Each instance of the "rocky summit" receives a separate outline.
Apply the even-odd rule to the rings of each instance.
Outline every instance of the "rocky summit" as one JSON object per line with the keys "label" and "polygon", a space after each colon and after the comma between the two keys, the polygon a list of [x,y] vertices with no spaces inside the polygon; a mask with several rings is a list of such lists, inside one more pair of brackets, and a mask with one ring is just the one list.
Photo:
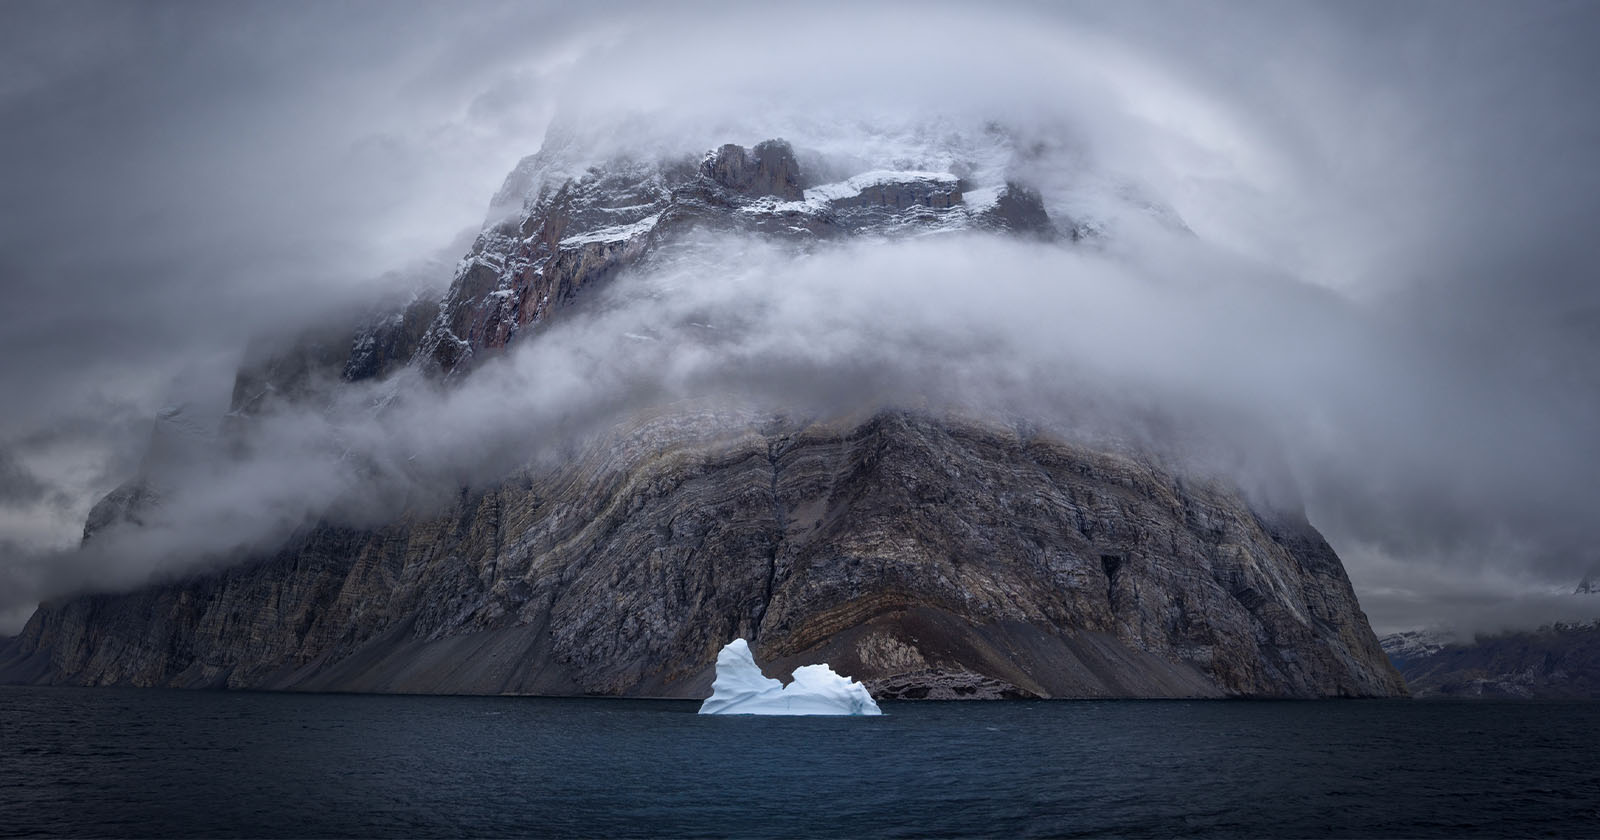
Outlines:
{"label": "rocky summit", "polygon": [[[1130,697],[1357,697],[1402,695],[1406,688],[1374,637],[1337,556],[1298,510],[1266,509],[1223,482],[1194,477],[1136,449],[1087,446],[999,420],[881,407],[821,418],[767,413],[710,422],[705,406],[668,406],[640,412],[557,465],[522,469],[495,486],[462,489],[444,509],[413,510],[380,527],[358,529],[325,523],[299,532],[273,554],[130,592],[89,594],[43,605],[18,637],[0,643],[0,678],[29,683],[401,692],[707,697],[719,648],[746,637],[759,660],[781,674],[822,661],[884,698]],[[494,204],[497,209],[442,296],[425,296],[251,364],[238,375],[229,422],[244,425],[262,406],[414,367],[449,385],[512,341],[539,341],[539,329],[608,279],[692,230],[726,231],[816,247],[831,240],[973,231],[1074,244],[1084,228],[1048,213],[1040,195],[1020,183],[932,169],[875,169],[813,180],[789,144],[773,139],[750,148],[726,144],[695,160],[613,160],[573,171],[543,152],[519,164]],[[106,527],[139,528],[139,507],[160,502],[160,487],[135,479],[97,506],[85,539]]]}

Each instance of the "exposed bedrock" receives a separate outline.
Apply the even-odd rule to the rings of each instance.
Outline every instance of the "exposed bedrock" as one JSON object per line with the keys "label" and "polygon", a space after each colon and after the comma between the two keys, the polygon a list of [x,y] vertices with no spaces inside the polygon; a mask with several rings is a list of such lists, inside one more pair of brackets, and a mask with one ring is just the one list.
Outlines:
{"label": "exposed bedrock", "polygon": [[819,661],[894,697],[1386,696],[1405,692],[1363,616],[1337,557],[1300,514],[1254,512],[1230,488],[1183,480],[1144,459],[1084,449],[995,427],[889,411],[857,423],[752,426],[710,441],[658,424],[595,446],[558,472],[524,477],[484,493],[464,494],[452,509],[365,532],[319,526],[271,559],[125,595],[92,595],[43,606],[19,637],[0,645],[0,676],[15,681],[92,685],[207,686],[359,691],[707,696],[718,649],[743,636],[776,674]]}
{"label": "exposed bedrock", "polygon": [[804,185],[799,166],[789,145],[781,140],[769,140],[758,144],[750,151],[736,144],[726,144],[717,150],[702,164],[702,172],[714,181],[742,195],[753,198],[771,196],[787,201],[802,199]]}

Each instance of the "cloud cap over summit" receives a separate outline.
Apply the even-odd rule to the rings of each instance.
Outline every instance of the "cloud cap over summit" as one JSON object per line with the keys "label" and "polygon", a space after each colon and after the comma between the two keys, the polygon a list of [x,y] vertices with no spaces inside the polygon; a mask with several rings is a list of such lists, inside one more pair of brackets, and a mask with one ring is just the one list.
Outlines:
{"label": "cloud cap over summit", "polygon": [[[362,310],[374,296],[443,286],[506,172],[537,147],[552,117],[605,109],[634,115],[608,141],[688,152],[782,136],[799,143],[866,116],[914,124],[918,115],[1006,121],[1041,144],[1037,186],[1067,203],[1088,172],[1116,176],[1170,205],[1196,235],[1238,262],[1197,265],[1184,250],[1138,254],[1139,270],[1170,276],[1246,273],[1282,281],[1269,295],[1232,285],[1196,297],[1224,304],[1189,323],[1202,354],[1150,332],[1139,286],[1093,301],[1108,323],[1151,338],[1150,353],[1112,361],[1108,373],[1165,382],[1191,377],[1196,360],[1258,360],[1259,366],[1217,383],[1216,398],[1287,433],[1310,516],[1345,558],[1364,605],[1381,629],[1459,620],[1544,622],[1567,608],[1549,599],[1591,570],[1600,418],[1600,247],[1590,229],[1600,214],[1600,170],[1591,161],[1600,115],[1592,96],[1600,13],[1586,4],[1235,4],[1140,6],[1008,4],[981,12],[937,3],[769,10],[606,4],[579,9],[486,3],[447,7],[385,3],[324,6],[78,3],[8,3],[0,13],[1,280],[7,305],[0,314],[0,412],[0,566],[24,564],[75,543],[90,504],[136,471],[158,410],[173,403],[223,404],[247,339]],[[843,134],[859,147],[821,150],[872,160],[898,140]],[[13,628],[31,607],[0,604]],[[990,315],[1012,317],[1004,294]]]}

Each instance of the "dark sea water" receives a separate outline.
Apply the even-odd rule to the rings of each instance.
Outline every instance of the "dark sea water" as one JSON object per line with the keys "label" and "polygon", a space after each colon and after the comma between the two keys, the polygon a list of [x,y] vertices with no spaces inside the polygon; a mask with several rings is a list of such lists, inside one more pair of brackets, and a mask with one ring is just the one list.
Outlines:
{"label": "dark sea water", "polygon": [[0,688],[0,836],[723,836],[756,837],[963,836],[1600,836],[1600,704],[1369,702],[1054,702],[885,704],[885,718],[700,717],[693,702]]}

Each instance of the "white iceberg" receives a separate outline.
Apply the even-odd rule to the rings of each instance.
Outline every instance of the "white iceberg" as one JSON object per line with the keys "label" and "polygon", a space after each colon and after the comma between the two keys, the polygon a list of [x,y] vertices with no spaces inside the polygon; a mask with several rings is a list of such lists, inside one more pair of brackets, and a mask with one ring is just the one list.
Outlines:
{"label": "white iceberg", "polygon": [[756,664],[746,641],[740,637],[726,645],[718,654],[713,692],[699,710],[700,714],[802,715],[882,715],[881,711],[863,685],[836,673],[826,664],[805,665],[794,670],[789,686],[763,675]]}

